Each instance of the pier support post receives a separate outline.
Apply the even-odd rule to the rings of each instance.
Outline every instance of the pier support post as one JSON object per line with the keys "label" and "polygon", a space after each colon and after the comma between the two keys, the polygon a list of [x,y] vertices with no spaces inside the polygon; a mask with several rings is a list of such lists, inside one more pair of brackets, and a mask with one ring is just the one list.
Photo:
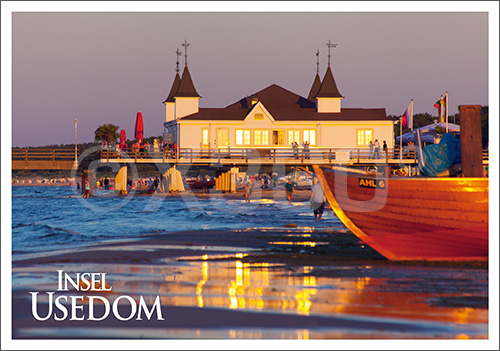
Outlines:
{"label": "pier support post", "polygon": [[127,188],[127,165],[123,165],[125,166],[122,166],[115,179],[115,193],[119,195],[125,195],[128,193]]}
{"label": "pier support post", "polygon": [[483,177],[482,152],[481,127],[481,105],[459,105],[460,121],[460,130],[462,167],[463,177]]}
{"label": "pier support post", "polygon": [[230,192],[234,193],[235,191],[236,193],[236,177],[239,172],[239,168],[237,167],[232,167],[230,171],[231,172],[230,187]]}

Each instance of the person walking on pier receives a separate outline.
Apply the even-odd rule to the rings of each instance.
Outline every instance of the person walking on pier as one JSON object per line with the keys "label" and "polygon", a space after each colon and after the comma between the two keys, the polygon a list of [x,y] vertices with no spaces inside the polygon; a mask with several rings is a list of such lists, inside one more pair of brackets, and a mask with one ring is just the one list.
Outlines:
{"label": "person walking on pier", "polygon": [[385,140],[383,142],[383,151],[385,154],[386,163],[388,160],[388,147]]}
{"label": "person walking on pier", "polygon": [[378,139],[375,139],[374,145],[375,155],[375,159],[379,159],[380,157],[380,145]]}
{"label": "person walking on pier", "polygon": [[293,150],[294,159],[298,159],[298,151],[299,153],[298,147],[298,143],[296,142],[292,142],[292,146]]}
{"label": "person walking on pier", "polygon": [[310,159],[310,145],[308,141],[305,141],[303,145],[304,158],[306,159]]}

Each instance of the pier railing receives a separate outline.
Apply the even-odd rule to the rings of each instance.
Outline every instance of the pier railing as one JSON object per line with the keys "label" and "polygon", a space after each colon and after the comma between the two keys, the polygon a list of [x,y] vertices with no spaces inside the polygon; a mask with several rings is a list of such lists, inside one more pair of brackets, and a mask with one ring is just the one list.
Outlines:
{"label": "pier railing", "polygon": [[404,151],[401,155],[398,149],[389,149],[387,155],[382,151],[377,153],[366,149],[318,148],[313,148],[308,151],[279,148],[227,148],[212,149],[176,148],[162,150],[158,149],[140,149],[124,148],[119,150],[108,148],[101,148],[101,160],[107,161],[112,160],[125,159],[137,162],[155,162],[159,161],[168,162],[182,162],[189,163],[235,161],[244,163],[261,161],[266,162],[279,163],[283,162],[290,163],[313,163],[317,162],[324,163],[363,163],[405,160],[412,163],[416,162],[416,151]]}
{"label": "pier railing", "polygon": [[12,161],[50,161],[71,160],[75,160],[75,149],[52,149],[24,148],[20,149],[14,148],[12,150]]}

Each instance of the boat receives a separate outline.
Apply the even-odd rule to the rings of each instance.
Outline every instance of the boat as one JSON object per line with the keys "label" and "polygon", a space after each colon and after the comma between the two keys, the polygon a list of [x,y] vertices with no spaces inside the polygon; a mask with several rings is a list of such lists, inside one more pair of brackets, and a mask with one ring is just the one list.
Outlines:
{"label": "boat", "polygon": [[[189,179],[185,182],[187,186],[191,189],[203,189],[203,183],[202,179],[198,179],[194,178],[195,179]],[[207,181],[207,189],[211,189],[215,187],[215,180],[213,179],[211,179]]]}
{"label": "boat", "polygon": [[314,170],[329,202],[336,215],[353,234],[389,260],[398,261],[488,261],[488,223],[489,187],[488,178],[472,177],[393,177],[389,172],[379,173],[343,167],[333,167],[314,165]]}

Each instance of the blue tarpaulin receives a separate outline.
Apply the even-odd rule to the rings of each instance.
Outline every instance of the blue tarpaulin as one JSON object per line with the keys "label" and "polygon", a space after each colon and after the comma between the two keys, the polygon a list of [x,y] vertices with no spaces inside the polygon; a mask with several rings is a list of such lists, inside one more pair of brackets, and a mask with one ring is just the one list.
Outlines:
{"label": "blue tarpaulin", "polygon": [[424,161],[423,170],[424,173],[429,176],[436,176],[448,170],[454,163],[461,163],[461,153],[460,142],[452,133],[445,133],[442,138],[439,144],[428,145],[423,150]]}

